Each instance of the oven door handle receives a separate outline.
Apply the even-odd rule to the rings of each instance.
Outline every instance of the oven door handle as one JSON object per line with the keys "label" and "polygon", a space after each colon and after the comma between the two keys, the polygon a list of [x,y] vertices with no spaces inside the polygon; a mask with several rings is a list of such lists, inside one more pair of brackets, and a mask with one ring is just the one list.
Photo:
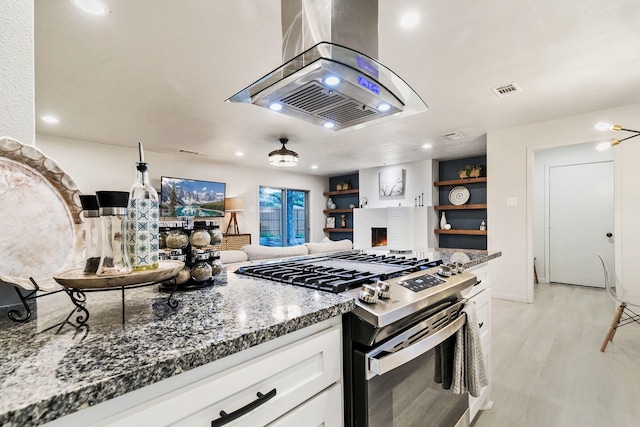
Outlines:
{"label": "oven door handle", "polygon": [[462,313],[455,320],[437,332],[398,351],[378,358],[367,354],[369,373],[368,378],[377,375],[382,375],[424,354],[453,335],[466,324],[466,314]]}

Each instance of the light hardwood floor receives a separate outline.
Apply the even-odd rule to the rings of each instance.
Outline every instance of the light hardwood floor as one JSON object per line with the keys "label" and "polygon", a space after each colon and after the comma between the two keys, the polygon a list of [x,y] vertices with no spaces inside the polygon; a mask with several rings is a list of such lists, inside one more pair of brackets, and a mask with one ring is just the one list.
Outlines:
{"label": "light hardwood floor", "polygon": [[561,284],[538,284],[535,289],[535,304],[526,304],[494,299],[492,303],[493,317],[492,343],[493,387],[491,399],[494,403],[493,409],[479,412],[473,427],[533,426],[537,427],[640,426],[640,324],[631,324],[620,328],[604,354],[599,351],[614,314],[615,304],[603,289]]}

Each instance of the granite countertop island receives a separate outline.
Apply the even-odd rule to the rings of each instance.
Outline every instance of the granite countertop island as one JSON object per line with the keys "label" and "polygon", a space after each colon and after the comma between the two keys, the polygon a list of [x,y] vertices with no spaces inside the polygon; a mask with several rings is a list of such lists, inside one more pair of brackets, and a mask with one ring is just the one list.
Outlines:
{"label": "granite countertop island", "polygon": [[[169,293],[160,291],[157,285],[133,289],[86,293],[89,318],[85,325],[79,325],[75,318],[79,315],[66,292],[44,296],[31,303],[33,317],[27,323],[19,324],[8,319],[6,308],[0,310],[0,425],[15,426],[38,425],[141,388],[197,367],[204,365],[323,321],[352,311],[356,304],[348,296],[236,275],[230,265],[212,287],[190,292],[176,293],[173,297],[180,302],[174,310],[167,304]],[[447,261],[459,257],[470,267],[500,256],[500,252],[447,250],[439,250],[434,252],[416,253],[416,257]],[[123,323],[123,297],[125,310]]]}

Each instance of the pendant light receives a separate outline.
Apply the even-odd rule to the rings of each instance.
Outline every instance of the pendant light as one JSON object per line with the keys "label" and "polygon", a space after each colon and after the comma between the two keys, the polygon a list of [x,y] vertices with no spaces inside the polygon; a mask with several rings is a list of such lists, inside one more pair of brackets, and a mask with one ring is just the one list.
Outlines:
{"label": "pendant light", "polygon": [[273,151],[269,153],[269,164],[274,166],[283,167],[292,167],[298,165],[298,155],[296,152],[289,150],[285,148],[285,144],[288,142],[288,138],[280,138],[280,142],[282,143],[282,148]]}

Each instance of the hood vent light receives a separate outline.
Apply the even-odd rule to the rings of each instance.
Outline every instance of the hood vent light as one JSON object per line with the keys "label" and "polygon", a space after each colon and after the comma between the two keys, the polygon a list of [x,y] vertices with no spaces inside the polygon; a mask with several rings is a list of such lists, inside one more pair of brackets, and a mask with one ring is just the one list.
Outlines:
{"label": "hood vent light", "polygon": [[[363,127],[375,120],[392,117],[402,117],[426,111],[428,107],[416,92],[401,78],[374,58],[377,54],[378,7],[376,1],[366,0],[335,0],[331,1],[307,0],[281,0],[283,37],[282,46],[284,64],[227,99],[228,102],[252,103],[336,131],[347,128],[356,129]],[[326,126],[327,120],[335,126]]]}
{"label": "hood vent light", "polygon": [[452,140],[456,140],[464,138],[464,135],[462,135],[456,132],[449,132],[451,133],[443,134],[442,136],[448,139]]}
{"label": "hood vent light", "polygon": [[497,96],[501,98],[510,95],[517,93],[521,93],[522,91],[519,86],[515,83],[510,83],[510,84],[494,88],[492,90]]}

